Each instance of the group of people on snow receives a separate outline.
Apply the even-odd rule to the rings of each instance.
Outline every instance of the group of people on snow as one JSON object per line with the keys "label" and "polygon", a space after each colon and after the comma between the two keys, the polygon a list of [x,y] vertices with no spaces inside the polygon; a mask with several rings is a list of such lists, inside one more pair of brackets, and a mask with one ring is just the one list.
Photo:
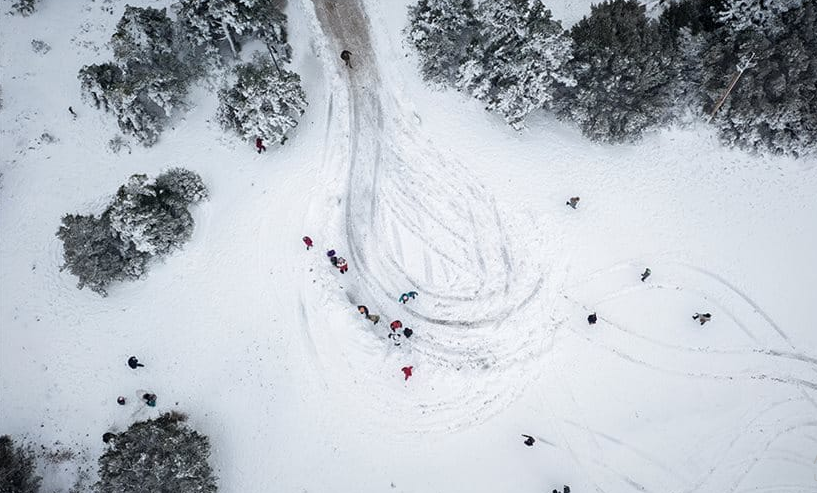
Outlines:
{"label": "group of people on snow", "polygon": [[[155,407],[157,402],[157,398],[156,394],[149,392],[144,392],[141,398],[144,404],[150,407]],[[145,367],[145,365],[139,362],[138,358],[135,356],[130,356],[127,361],[128,367],[134,370]],[[103,435],[103,442],[108,443],[115,437],[114,433],[108,432]],[[123,406],[127,404],[127,399],[123,396],[119,395],[116,400],[118,405]]]}

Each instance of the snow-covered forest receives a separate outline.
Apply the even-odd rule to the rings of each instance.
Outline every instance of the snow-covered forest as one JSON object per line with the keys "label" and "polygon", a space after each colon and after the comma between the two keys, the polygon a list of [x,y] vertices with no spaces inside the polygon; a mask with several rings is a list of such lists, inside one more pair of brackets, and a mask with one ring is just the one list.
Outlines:
{"label": "snow-covered forest", "polygon": [[817,337],[809,324],[817,262],[817,6],[810,0],[347,0],[2,0],[0,10],[0,492],[450,492],[817,492]]}

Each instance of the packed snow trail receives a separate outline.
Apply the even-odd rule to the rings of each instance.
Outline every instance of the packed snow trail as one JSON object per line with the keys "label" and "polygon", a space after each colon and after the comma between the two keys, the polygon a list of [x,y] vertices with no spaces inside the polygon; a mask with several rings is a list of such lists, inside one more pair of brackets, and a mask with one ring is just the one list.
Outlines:
{"label": "packed snow trail", "polygon": [[[350,376],[366,392],[374,392],[372,401],[398,407],[412,415],[407,430],[450,429],[481,421],[507,406],[536,372],[529,371],[545,350],[549,329],[541,325],[547,305],[543,271],[518,241],[517,224],[503,215],[489,191],[462,164],[432,148],[412,124],[403,120],[400,106],[384,85],[371,44],[369,20],[360,2],[314,2],[319,28],[325,37],[325,57],[342,82],[335,85],[333,115],[343,130],[334,135],[348,142],[324,142],[327,152],[344,152],[343,164],[348,170],[342,217],[346,247],[338,251],[349,260],[351,269],[341,281],[349,303],[345,310],[355,310],[355,305],[364,304],[384,319],[371,333],[359,329],[372,326],[362,318],[355,335],[327,344],[325,358],[332,360],[344,344],[358,344],[365,351],[361,358],[346,359],[353,372]],[[372,369],[375,364],[400,369],[402,362],[414,364],[417,369],[411,385],[435,387],[434,392],[381,396],[382,382],[390,377]],[[387,338],[389,320],[400,319],[415,332],[411,340],[395,349]],[[404,305],[397,297],[409,289],[419,292],[418,298]],[[342,50],[351,51],[351,68],[346,67],[339,57]],[[319,345],[328,338],[310,336]],[[311,331],[323,322],[308,322]],[[338,104],[342,91],[348,104]],[[435,383],[423,382],[423,374]]]}

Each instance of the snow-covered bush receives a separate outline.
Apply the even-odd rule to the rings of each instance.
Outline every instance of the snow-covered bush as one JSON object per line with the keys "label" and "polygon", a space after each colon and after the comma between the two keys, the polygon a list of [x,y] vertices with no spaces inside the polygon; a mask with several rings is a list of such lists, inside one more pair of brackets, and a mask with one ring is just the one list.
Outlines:
{"label": "snow-covered bush", "polygon": [[166,413],[158,418],[134,423],[126,431],[119,433],[111,440],[112,446],[99,459],[99,480],[94,486],[94,490],[99,493],[144,492],[204,493],[217,492],[216,478],[208,461],[210,454],[209,438],[184,425],[186,417],[178,413]]}
{"label": "snow-covered bush", "polygon": [[0,437],[0,493],[36,493],[40,487],[41,478],[35,474],[35,466],[34,453],[21,445],[16,447],[11,437],[5,435]]}
{"label": "snow-covered bush", "polygon": [[37,7],[38,0],[17,0],[11,5],[12,13],[17,13],[26,16],[30,15],[34,13]]}
{"label": "snow-covered bush", "polygon": [[609,0],[591,7],[591,15],[582,19],[571,30],[574,46],[574,58],[568,64],[576,81],[575,87],[568,88],[559,102],[559,114],[577,123],[587,137],[600,141],[621,142],[637,138],[645,130],[666,120],[668,113],[670,85],[670,58],[661,42],[657,23],[645,17],[645,8],[635,0]]}
{"label": "snow-covered bush", "polygon": [[63,217],[57,235],[63,242],[64,257],[65,263],[62,269],[66,269],[79,278],[78,288],[87,287],[105,297],[106,288],[111,282],[138,279],[144,272],[149,256],[136,250],[135,246],[124,242],[111,227],[109,217],[106,213],[99,217],[69,214]]}
{"label": "snow-covered bush", "polygon": [[176,109],[183,106],[191,78],[195,71],[192,65],[184,61],[179,57],[191,58],[190,54],[179,42],[180,37],[176,36],[172,21],[167,17],[165,9],[142,8],[127,6],[111,40],[116,61],[97,65],[84,66],[79,73],[83,96],[116,116],[120,129],[125,133],[134,135],[139,141],[148,146],[156,142],[167,120]]}
{"label": "snow-covered bush", "polygon": [[178,5],[177,16],[189,38],[196,45],[218,46],[226,42],[235,57],[240,49],[240,37],[255,36],[262,40],[284,61],[290,61],[291,49],[287,43],[286,24],[286,17],[275,5],[273,0],[181,0]]}
{"label": "snow-covered bush", "polygon": [[66,215],[56,235],[63,240],[65,267],[79,278],[78,288],[87,286],[104,296],[107,285],[114,281],[139,279],[145,271],[148,260],[154,256],[165,254],[189,240],[193,230],[194,222],[187,206],[207,198],[208,192],[199,175],[183,168],[174,168],[158,176],[153,182],[145,175],[133,175],[118,191],[113,201],[99,218],[92,216]]}
{"label": "snow-covered bush", "polygon": [[241,136],[248,139],[259,137],[265,140],[283,143],[286,133],[297,125],[297,117],[303,113],[307,104],[298,74],[284,70],[280,70],[266,57],[256,54],[252,63],[236,65],[234,72],[237,80],[231,87],[222,89],[219,93],[220,104],[217,117],[223,128],[237,132]]}
{"label": "snow-covered bush", "polygon": [[466,51],[474,41],[478,28],[472,0],[420,0],[417,4],[409,7],[409,24],[406,29],[407,38],[417,51],[420,59],[420,71],[425,80],[437,83],[453,85],[456,81],[460,66],[466,62]]}
{"label": "snow-covered bush", "polygon": [[557,87],[574,85],[575,81],[566,73],[565,65],[571,59],[572,43],[558,21],[552,19],[551,13],[539,0],[496,0],[482,3],[477,13],[479,28],[476,43],[472,43],[465,63],[460,67],[456,85],[486,103],[486,109],[498,112],[509,124],[519,129],[525,117],[536,109],[549,107]]}
{"label": "snow-covered bush", "polygon": [[814,151],[817,147],[817,66],[814,59],[817,52],[817,5],[813,2],[784,1],[780,3],[743,0],[735,1],[728,14],[721,13],[721,20],[725,22],[716,32],[703,58],[704,68],[704,107],[710,112],[740,67],[745,65],[747,60],[751,61],[714,119],[722,138],[727,143],[753,150],[767,149],[773,152],[800,155]]}

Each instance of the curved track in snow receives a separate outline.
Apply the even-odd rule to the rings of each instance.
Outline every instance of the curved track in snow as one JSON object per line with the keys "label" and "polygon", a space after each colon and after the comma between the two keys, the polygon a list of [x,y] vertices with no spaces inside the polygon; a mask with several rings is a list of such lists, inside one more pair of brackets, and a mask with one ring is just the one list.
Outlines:
{"label": "curved track in snow", "polygon": [[[484,419],[509,404],[528,380],[527,368],[546,349],[547,327],[531,327],[531,323],[517,323],[524,317],[542,319],[543,273],[511,233],[516,225],[502,214],[490,192],[458,160],[439,152],[422,138],[421,130],[401,118],[404,113],[383,81],[376,56],[371,48],[369,19],[358,1],[342,2],[314,2],[316,17],[342,82],[337,89],[348,98],[347,114],[337,117],[348,141],[343,143],[348,171],[343,207],[347,248],[338,252],[349,261],[351,270],[342,280],[350,304],[365,304],[384,319],[373,333],[382,343],[387,365],[413,364],[419,373],[434,374],[436,392],[391,395],[394,405],[407,397],[406,408],[421,409],[419,416],[413,416],[411,430],[428,428],[449,430]],[[374,401],[383,401],[380,375],[361,361],[348,361],[363,391],[377,392]],[[410,341],[395,349],[387,338],[389,320],[399,319],[416,332]],[[397,299],[400,294],[411,290],[419,292],[418,298],[403,306]],[[352,52],[351,69],[344,66],[337,55],[345,48]],[[359,342],[368,350],[369,340]]]}

